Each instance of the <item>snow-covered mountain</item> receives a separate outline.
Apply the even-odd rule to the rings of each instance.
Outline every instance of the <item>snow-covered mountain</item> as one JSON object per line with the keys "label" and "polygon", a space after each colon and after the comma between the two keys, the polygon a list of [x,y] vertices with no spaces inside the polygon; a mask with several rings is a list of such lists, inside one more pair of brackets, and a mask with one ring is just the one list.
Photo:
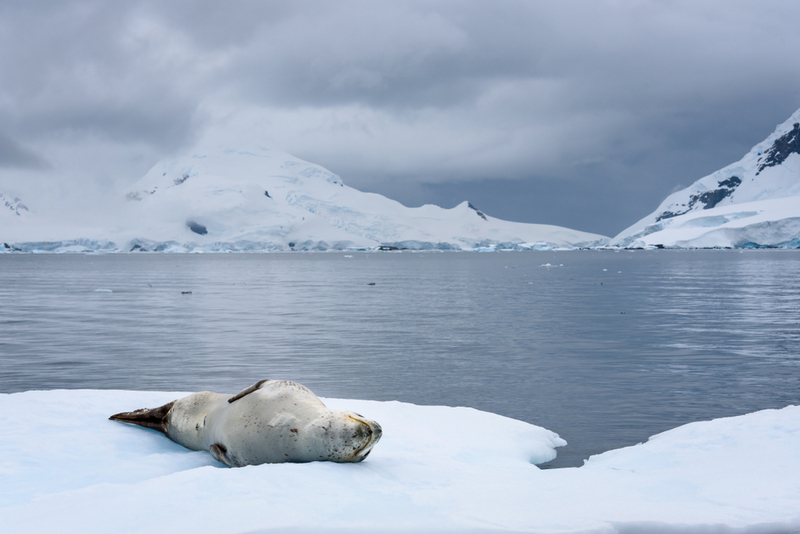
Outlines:
{"label": "snow-covered mountain", "polygon": [[547,225],[507,222],[488,216],[466,201],[450,210],[431,205],[411,209],[378,194],[365,193],[346,186],[338,176],[317,165],[303,161],[282,151],[240,142],[226,142],[207,138],[189,151],[160,162],[141,179],[119,195],[119,205],[97,230],[74,230],[67,237],[63,228],[53,237],[25,243],[0,234],[0,238],[23,250],[222,251],[337,250],[383,248],[456,250],[475,249],[577,248],[608,242],[603,236]]}
{"label": "snow-covered mountain", "polygon": [[27,207],[22,202],[19,198],[13,198],[0,191],[0,217],[3,222],[10,221],[19,221],[25,219],[30,215]]}
{"label": "snow-covered mountain", "polygon": [[622,232],[612,240],[611,245],[635,248],[645,247],[691,248],[734,247],[783,247],[800,248],[800,109],[765,140],[757,145],[739,161],[699,180],[687,188],[668,196],[655,211]]}
{"label": "snow-covered mountain", "polygon": [[[12,235],[17,231],[24,229],[26,225],[30,223],[31,214],[28,209],[19,198],[8,195],[0,190],[0,229],[7,230],[8,233]],[[0,236],[0,252],[13,249],[12,245],[2,242],[3,236]],[[6,233],[0,230],[0,234]]]}

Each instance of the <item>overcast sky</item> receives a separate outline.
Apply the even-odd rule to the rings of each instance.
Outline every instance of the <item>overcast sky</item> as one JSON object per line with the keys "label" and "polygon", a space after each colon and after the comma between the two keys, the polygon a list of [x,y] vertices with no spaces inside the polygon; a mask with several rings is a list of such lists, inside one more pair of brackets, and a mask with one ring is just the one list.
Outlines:
{"label": "overcast sky", "polygon": [[449,208],[466,199],[490,215],[508,220],[555,224],[612,236],[655,209],[666,195],[742,157],[800,106],[800,1],[622,1],[346,1],[330,2],[270,1],[4,0],[0,5],[0,189],[33,205],[40,194],[62,199],[99,198],[137,180],[161,157],[192,144],[200,133],[230,115],[249,117],[258,124],[264,141],[336,172],[350,186],[383,194],[412,207],[431,202]]}

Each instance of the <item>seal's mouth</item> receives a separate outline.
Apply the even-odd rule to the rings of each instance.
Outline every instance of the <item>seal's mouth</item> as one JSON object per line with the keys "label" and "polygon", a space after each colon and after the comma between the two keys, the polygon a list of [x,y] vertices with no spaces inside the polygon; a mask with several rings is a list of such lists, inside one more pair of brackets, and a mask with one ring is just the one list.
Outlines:
{"label": "seal's mouth", "polygon": [[354,462],[360,462],[368,456],[374,446],[380,439],[382,435],[382,427],[376,422],[358,417],[354,417],[351,415],[347,415],[350,419],[358,423],[364,427],[364,432],[367,437],[365,444],[361,447],[355,450],[351,456]]}

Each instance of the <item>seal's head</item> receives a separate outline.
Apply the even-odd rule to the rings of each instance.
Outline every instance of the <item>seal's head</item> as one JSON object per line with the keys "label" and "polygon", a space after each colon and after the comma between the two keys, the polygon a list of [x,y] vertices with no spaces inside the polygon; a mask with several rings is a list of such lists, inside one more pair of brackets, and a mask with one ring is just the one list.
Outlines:
{"label": "seal's head", "polygon": [[312,423],[310,431],[320,437],[319,443],[324,443],[326,448],[324,452],[329,460],[337,462],[359,462],[365,459],[382,436],[382,429],[378,423],[353,412],[334,410],[330,410],[329,412]]}

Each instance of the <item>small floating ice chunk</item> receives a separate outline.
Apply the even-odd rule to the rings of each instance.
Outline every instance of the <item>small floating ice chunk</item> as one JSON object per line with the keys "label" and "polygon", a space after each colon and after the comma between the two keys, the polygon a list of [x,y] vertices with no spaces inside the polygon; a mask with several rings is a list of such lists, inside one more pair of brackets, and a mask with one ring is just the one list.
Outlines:
{"label": "small floating ice chunk", "polygon": [[110,293],[114,292],[110,289],[106,289],[100,288],[101,289],[97,289],[93,292],[104,293]]}

